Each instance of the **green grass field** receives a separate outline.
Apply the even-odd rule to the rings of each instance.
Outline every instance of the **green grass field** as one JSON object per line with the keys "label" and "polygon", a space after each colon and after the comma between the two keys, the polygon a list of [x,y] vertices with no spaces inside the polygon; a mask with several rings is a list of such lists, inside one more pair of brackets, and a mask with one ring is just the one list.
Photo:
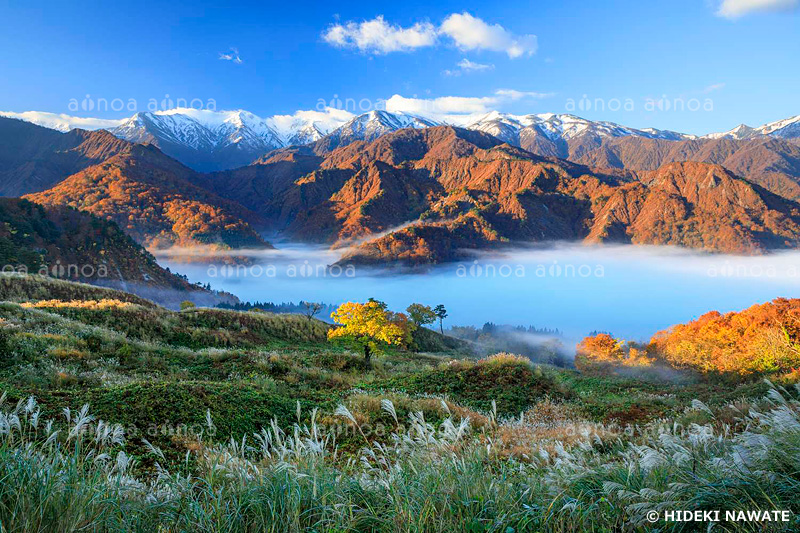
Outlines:
{"label": "green grass field", "polygon": [[[752,509],[800,511],[800,406],[797,388],[784,382],[644,379],[590,376],[504,354],[477,360],[468,344],[428,330],[415,332],[415,351],[391,349],[371,361],[326,341],[329,324],[303,316],[197,308],[175,312],[123,293],[34,277],[2,276],[0,288],[0,393],[0,531],[504,531],[687,531],[689,524],[647,521],[648,513],[676,509]],[[721,531],[777,531],[800,527],[793,513],[791,522],[718,524]]]}

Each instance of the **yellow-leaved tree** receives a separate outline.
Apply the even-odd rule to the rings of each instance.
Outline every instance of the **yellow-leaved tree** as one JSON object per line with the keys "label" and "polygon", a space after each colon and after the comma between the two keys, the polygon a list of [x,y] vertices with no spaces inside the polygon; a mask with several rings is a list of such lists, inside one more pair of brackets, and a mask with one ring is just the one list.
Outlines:
{"label": "yellow-leaved tree", "polygon": [[371,354],[389,346],[404,346],[409,343],[411,334],[407,317],[401,313],[394,313],[387,311],[385,305],[375,300],[371,300],[365,303],[349,302],[341,304],[331,315],[335,323],[341,326],[328,330],[328,339],[333,342],[339,342],[364,351],[365,361],[370,362]]}

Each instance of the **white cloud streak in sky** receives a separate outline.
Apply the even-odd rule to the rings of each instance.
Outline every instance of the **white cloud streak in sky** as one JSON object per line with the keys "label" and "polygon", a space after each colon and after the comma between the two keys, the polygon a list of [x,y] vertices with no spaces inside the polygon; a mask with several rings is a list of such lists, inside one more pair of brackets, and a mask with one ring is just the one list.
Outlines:
{"label": "white cloud streak in sky", "polygon": [[0,111],[0,116],[22,120],[42,126],[64,132],[77,128],[88,130],[93,130],[111,128],[119,126],[125,119],[106,119],[86,117],[77,117],[64,114],[34,111],[16,112],[10,112]]}
{"label": "white cloud streak in sky", "polygon": [[507,103],[528,99],[535,100],[551,97],[555,93],[545,93],[507,89],[498,89],[491,96],[473,97],[446,96],[434,98],[410,98],[395,94],[386,101],[386,110],[392,112],[400,112],[442,118],[446,115],[450,117],[459,116],[467,117],[472,115],[488,113]]}
{"label": "white cloud streak in sky", "polygon": [[457,68],[452,70],[448,69],[442,72],[448,76],[459,76],[463,74],[493,70],[495,65],[491,64],[483,64],[471,61],[466,58],[464,58],[456,64]]}
{"label": "white cloud streak in sky", "polygon": [[718,83],[710,85],[704,88],[702,91],[704,94],[708,94],[722,89],[727,85],[723,82],[724,83]]}
{"label": "white cloud streak in sky", "polygon": [[736,19],[751,13],[762,12],[788,11],[797,8],[800,4],[800,0],[722,0],[716,13],[718,16],[730,19]]}
{"label": "white cloud streak in sky", "polygon": [[230,61],[236,64],[242,64],[243,62],[239,54],[239,50],[235,48],[231,48],[228,52],[219,54],[219,60]]}

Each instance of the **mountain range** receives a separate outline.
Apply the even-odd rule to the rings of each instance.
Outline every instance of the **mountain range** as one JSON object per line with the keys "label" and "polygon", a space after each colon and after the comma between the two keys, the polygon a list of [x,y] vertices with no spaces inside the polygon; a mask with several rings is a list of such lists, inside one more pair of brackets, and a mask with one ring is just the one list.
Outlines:
{"label": "mountain range", "polygon": [[104,130],[92,131],[74,130],[63,133],[16,120],[0,117],[0,192],[5,196],[23,196],[38,203],[48,205],[67,205],[117,223],[139,243],[150,248],[202,245],[225,249],[270,247],[250,224],[260,225],[261,221],[257,215],[194,184],[197,173],[164,154],[155,146],[137,144],[121,140]]}
{"label": "mountain range", "polygon": [[133,142],[153,144],[170,156],[196,170],[205,172],[231,169],[247,165],[270,151],[288,146],[314,144],[317,152],[328,151],[357,140],[371,141],[383,134],[409,127],[418,128],[451,125],[485,132],[533,153],[568,159],[579,158],[611,139],[626,138],[677,141],[733,140],[737,141],[770,138],[793,140],[800,138],[800,115],[753,128],[743,124],[727,132],[712,133],[701,137],[665,130],[630,128],[613,123],[587,120],[573,115],[552,113],[517,115],[495,112],[474,115],[428,116],[378,110],[356,115],[344,110],[326,108],[322,111],[300,111],[292,115],[279,115],[263,118],[246,111],[217,111],[177,108],[168,111],[140,112],[125,120],[84,119],[48,113],[33,112],[0,114],[32,122],[62,131],[92,125],[105,128],[119,138]]}
{"label": "mountain range", "polygon": [[[790,120],[760,128],[761,134],[737,140],[733,134],[698,138],[667,131],[634,129],[562,115],[486,115],[466,128],[446,125],[411,115],[374,112],[354,118],[326,134],[316,126],[305,144],[289,144],[291,128],[270,137],[274,143],[291,145],[262,152],[251,164],[227,170],[200,173],[167,155],[166,146],[188,146],[187,138],[201,151],[219,139],[175,114],[158,115],[162,130],[141,116],[110,131],[58,131],[7,118],[0,118],[0,192],[22,197],[47,207],[70,206],[116,224],[137,242],[151,249],[202,245],[225,250],[271,247],[261,236],[273,232],[293,241],[320,243],[344,249],[346,261],[372,264],[398,262],[414,265],[450,261],[464,257],[465,251],[558,240],[597,243],[667,244],[717,252],[754,253],[798,247],[800,235],[800,145],[792,135],[797,121]],[[217,132],[226,132],[227,148],[264,141],[267,130],[252,116],[236,113],[217,123]],[[118,138],[122,127],[132,136],[140,122],[158,134],[158,142],[140,134],[133,142]],[[168,132],[174,144],[165,143]]]}
{"label": "mountain range", "polygon": [[535,155],[483,132],[446,126],[418,129],[404,129],[384,135],[371,142],[357,141],[319,156],[312,146],[281,149],[250,167],[210,175],[205,185],[221,196],[234,199],[268,219],[274,229],[297,241],[325,243],[335,247],[353,247],[342,261],[375,264],[398,262],[410,264],[446,262],[464,257],[464,250],[484,249],[531,242],[568,241],[663,244],[734,253],[760,253],[767,250],[793,248],[800,244],[800,204],[772,193],[716,164],[673,161],[654,171],[635,172],[586,166],[560,159]]}

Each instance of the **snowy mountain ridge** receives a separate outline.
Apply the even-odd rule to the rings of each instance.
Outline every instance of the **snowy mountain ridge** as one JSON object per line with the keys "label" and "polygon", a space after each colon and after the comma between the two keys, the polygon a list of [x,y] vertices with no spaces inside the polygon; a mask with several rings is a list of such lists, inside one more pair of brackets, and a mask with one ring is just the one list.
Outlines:
{"label": "snowy mountain ridge", "polygon": [[106,129],[118,137],[133,142],[154,144],[173,157],[198,170],[220,170],[246,165],[271,150],[292,145],[304,145],[323,140],[329,150],[357,140],[372,140],[386,133],[404,128],[423,128],[441,125],[453,125],[485,132],[511,144],[525,147],[533,143],[547,142],[554,146],[554,154],[558,156],[559,145],[576,140],[631,136],[665,140],[714,139],[726,138],[738,140],[769,136],[787,139],[800,138],[800,115],[753,128],[743,125],[726,132],[714,133],[701,137],[666,130],[629,128],[612,122],[588,120],[574,115],[549,113],[518,115],[494,111],[477,115],[440,115],[428,117],[397,111],[374,110],[357,115],[345,110],[326,107],[323,111],[311,110],[263,118],[245,110],[217,111],[181,108],[152,112],[141,112],[123,120],[72,117],[68,115],[38,112],[0,112],[0,116],[17,118],[62,131],[78,128],[89,129]]}
{"label": "snowy mountain ridge", "polygon": [[800,137],[800,115],[765,124],[759,127],[754,128],[741,124],[730,131],[707,134],[704,138],[715,139],[725,138],[737,140],[742,140],[754,138],[764,135],[786,139],[796,138]]}

